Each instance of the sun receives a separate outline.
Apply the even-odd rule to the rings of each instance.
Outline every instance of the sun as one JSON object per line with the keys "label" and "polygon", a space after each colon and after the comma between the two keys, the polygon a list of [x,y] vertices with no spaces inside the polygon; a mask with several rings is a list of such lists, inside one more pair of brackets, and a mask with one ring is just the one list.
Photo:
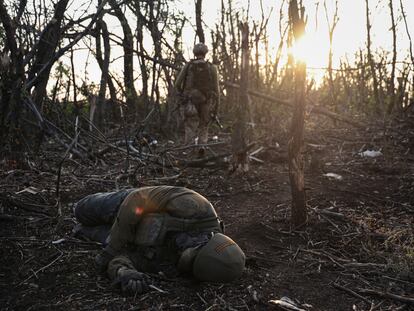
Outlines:
{"label": "sun", "polygon": [[298,40],[293,43],[292,47],[288,51],[294,58],[297,61],[305,62],[308,67],[321,68],[326,67],[328,62],[329,42],[327,42],[326,38],[321,36],[315,32],[310,32],[305,34]]}

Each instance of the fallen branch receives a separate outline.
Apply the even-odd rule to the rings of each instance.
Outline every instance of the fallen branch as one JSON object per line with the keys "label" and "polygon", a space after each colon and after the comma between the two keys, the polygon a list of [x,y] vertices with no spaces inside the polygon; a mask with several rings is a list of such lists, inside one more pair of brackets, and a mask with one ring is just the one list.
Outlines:
{"label": "fallen branch", "polygon": [[342,220],[344,220],[346,218],[344,214],[330,211],[325,209],[319,209],[315,208],[314,211],[319,214],[321,214],[335,218]]}
{"label": "fallen branch", "polygon": [[33,274],[32,274],[24,280],[17,285],[19,286],[23,284],[29,280],[34,276],[37,278],[37,275],[38,273],[43,271],[54,264],[56,262],[64,255],[62,254],[64,253],[60,252],[59,256],[52,261],[46,265],[35,271],[32,270]]}
{"label": "fallen branch", "polygon": [[227,157],[231,155],[233,153],[229,152],[226,152],[228,153],[224,153],[208,157],[201,158],[188,161],[182,160],[178,161],[178,165],[180,166],[189,167],[201,167],[205,165],[206,163],[218,160],[219,159]]}
{"label": "fallen branch", "polygon": [[178,174],[171,176],[167,176],[156,178],[152,178],[154,179],[147,180],[147,182],[162,182],[171,181],[179,178],[183,174],[179,173]]}
{"label": "fallen branch", "polygon": [[256,162],[260,164],[264,164],[266,162],[262,160],[257,158],[257,157],[250,155],[247,157],[251,160]]}
{"label": "fallen branch", "polygon": [[350,262],[352,263],[348,263],[344,264],[345,267],[356,268],[378,268],[385,269],[387,265],[385,264],[370,263],[366,263]]}
{"label": "fallen branch", "polygon": [[[34,103],[33,102],[30,97],[26,97],[26,99],[24,102],[37,118],[39,124],[38,125],[39,129],[49,136],[54,137],[57,142],[67,148],[69,148],[69,145],[68,145],[58,136],[57,131],[58,131],[65,134],[64,135],[68,137],[69,136],[51,122],[44,119]],[[76,149],[72,147],[72,152],[80,158],[85,161],[87,160],[85,156]]]}
{"label": "fallen branch", "polygon": [[148,286],[152,289],[156,290],[158,292],[163,294],[167,294],[169,292],[164,290],[163,290],[158,287],[154,286],[156,285],[151,284]]}
{"label": "fallen branch", "polygon": [[315,255],[320,256],[327,258],[332,262],[338,266],[342,268],[344,268],[344,265],[339,263],[338,261],[346,262],[350,262],[346,259],[340,258],[328,253],[324,252],[319,252],[314,250],[299,248],[298,250],[303,252],[310,253]]}
{"label": "fallen branch", "polygon": [[[310,111],[323,115],[335,120],[350,124],[356,127],[363,127],[363,125],[347,117],[338,114],[316,105],[316,104],[310,97],[305,99],[310,103],[309,108]],[[250,95],[264,99],[268,101],[277,103],[281,105],[287,106],[293,108],[293,104],[291,101],[285,100],[253,90],[249,90],[248,92]],[[224,82],[223,84],[228,87],[239,89],[240,87],[239,85],[234,83],[228,82]]]}
{"label": "fallen branch", "polygon": [[369,300],[350,289],[340,285],[336,283],[333,283],[332,286],[336,288],[346,292],[351,295],[362,300],[368,304],[371,305],[371,302]]}
{"label": "fallen branch", "polygon": [[[26,211],[42,215],[48,217],[52,217],[52,215],[46,212],[46,209],[54,208],[56,206],[42,205],[36,204],[29,202],[22,201],[11,195],[7,193],[0,193],[0,202],[4,202],[7,204],[13,205],[19,208],[26,210]],[[33,208],[41,208],[41,210],[35,209]]]}
{"label": "fallen branch", "polygon": [[414,304],[414,298],[403,296],[398,295],[390,293],[378,291],[370,289],[358,289],[359,294],[360,293],[378,296],[381,297],[395,300],[406,303]]}
{"label": "fallen branch", "polygon": [[166,153],[166,152],[171,151],[180,151],[193,148],[210,147],[212,146],[223,145],[227,144],[227,142],[216,142],[214,143],[200,144],[184,145],[186,146],[176,147],[167,148],[158,152],[161,154]]}

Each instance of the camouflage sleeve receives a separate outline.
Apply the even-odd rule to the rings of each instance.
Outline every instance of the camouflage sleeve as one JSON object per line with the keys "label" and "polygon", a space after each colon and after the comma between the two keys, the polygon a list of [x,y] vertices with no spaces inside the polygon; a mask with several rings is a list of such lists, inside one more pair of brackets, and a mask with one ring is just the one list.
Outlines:
{"label": "camouflage sleeve", "polygon": [[118,275],[117,276],[118,272],[121,268],[136,270],[136,269],[131,259],[126,256],[122,255],[120,255],[111,260],[109,264],[108,263],[107,274],[108,276],[111,281],[115,281]]}
{"label": "camouflage sleeve", "polygon": [[145,197],[141,191],[137,191],[132,193],[123,201],[111,229],[108,244],[105,248],[105,251],[114,256],[119,254],[127,243],[133,243],[135,238],[136,228],[142,217],[147,211],[147,205]]}
{"label": "camouflage sleeve", "polygon": [[187,63],[181,70],[177,77],[175,82],[174,87],[176,90],[176,91],[180,92],[180,93],[184,91],[185,85],[183,85],[184,83],[185,77],[187,70],[188,65],[189,67],[189,63]]}

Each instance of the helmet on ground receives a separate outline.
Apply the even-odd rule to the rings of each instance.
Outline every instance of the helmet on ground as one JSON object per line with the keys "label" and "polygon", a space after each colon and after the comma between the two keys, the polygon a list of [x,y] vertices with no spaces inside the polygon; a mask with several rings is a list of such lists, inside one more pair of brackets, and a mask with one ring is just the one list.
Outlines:
{"label": "helmet on ground", "polygon": [[235,242],[227,236],[220,233],[216,233],[205,246],[198,250],[192,266],[192,270],[194,277],[201,281],[220,282],[229,282],[241,276],[242,273],[245,266],[245,254]]}
{"label": "helmet on ground", "polygon": [[208,52],[208,47],[203,43],[198,43],[194,46],[193,50],[193,54],[197,56],[199,55],[203,55],[203,56],[207,54]]}

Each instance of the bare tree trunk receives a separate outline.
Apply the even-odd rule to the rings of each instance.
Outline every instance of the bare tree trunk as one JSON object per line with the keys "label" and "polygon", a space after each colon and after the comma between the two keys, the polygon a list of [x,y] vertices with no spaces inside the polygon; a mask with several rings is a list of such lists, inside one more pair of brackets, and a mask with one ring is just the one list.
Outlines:
{"label": "bare tree trunk", "polygon": [[346,99],[345,102],[345,106],[347,107],[351,107],[352,100],[353,96],[353,93],[349,84],[348,81],[349,78],[347,76],[346,65],[342,60],[340,63],[341,73],[340,71],[340,76],[345,94],[344,95]]}
{"label": "bare tree trunk", "polygon": [[367,94],[368,94],[366,82],[367,78],[364,55],[362,49],[360,49],[359,54],[360,72],[358,69],[358,79],[357,77],[358,85],[358,95],[359,95],[358,99],[358,103],[362,109],[366,112],[367,112]]}
{"label": "bare tree trunk", "polygon": [[[139,59],[141,75],[142,88],[141,95],[143,107],[149,107],[149,88],[148,83],[149,77],[147,69],[146,60],[144,56],[146,53],[143,42],[144,37],[143,32],[144,24],[142,16],[141,9],[139,1],[136,1],[135,10],[136,14],[138,15],[137,22],[136,37],[137,35],[137,51],[139,51],[139,56],[138,54]],[[142,109],[137,109],[140,110]]]}
{"label": "bare tree trunk", "polygon": [[125,92],[126,102],[129,108],[130,108],[134,111],[136,108],[137,100],[138,96],[134,85],[133,62],[133,37],[131,29],[125,16],[116,0],[109,0],[109,3],[114,10],[114,14],[118,19],[121,24],[123,31],[124,37],[122,43],[123,48],[124,52],[124,74]]}
{"label": "bare tree trunk", "polygon": [[[230,41],[230,48],[232,60],[232,62],[231,66],[233,66],[236,68],[232,68],[232,81],[236,81],[236,78],[240,77],[239,76],[239,53],[240,51],[237,45],[240,41],[236,35],[233,14],[232,4],[232,0],[228,0],[228,10],[227,17],[230,29],[231,38]],[[238,14],[236,12],[236,22],[239,22],[238,18]],[[238,34],[241,32],[237,32]],[[227,44],[227,42],[224,43]]]}
{"label": "bare tree trunk", "polygon": [[215,32],[211,31],[212,49],[212,60],[213,64],[219,65],[218,52],[218,37],[214,35],[214,33]]}
{"label": "bare tree trunk", "polygon": [[255,84],[257,89],[260,89],[260,73],[259,54],[259,49],[260,35],[261,35],[258,29],[258,26],[255,22],[254,25],[254,33],[255,37],[254,41],[255,47],[255,80]]}
{"label": "bare tree trunk", "polygon": [[[105,30],[100,29],[101,25],[98,21],[96,25],[95,37],[96,47],[95,56],[98,64],[101,70],[101,83],[102,81],[102,73],[107,72],[105,78],[109,91],[111,102],[110,100],[112,119],[115,120],[119,120],[118,117],[117,93],[115,85],[112,77],[109,72],[109,58],[110,56],[109,33],[107,29]],[[88,101],[91,105],[92,102],[94,106],[93,111],[96,107],[97,117],[97,124],[99,129],[102,125],[103,121],[103,107],[107,105],[106,94],[106,86],[105,91],[104,99],[93,98],[97,96],[94,94],[88,94]],[[102,37],[104,44],[104,55],[103,57],[101,42]],[[108,61],[108,68],[106,68],[106,61]],[[105,59],[108,57],[108,60]]]}
{"label": "bare tree trunk", "polygon": [[104,108],[106,99],[106,87],[108,80],[109,72],[110,50],[109,35],[106,24],[101,18],[97,23],[99,30],[96,35],[97,45],[97,55],[100,48],[100,35],[101,37],[100,31],[102,32],[102,36],[104,45],[104,56],[102,70],[101,74],[100,87],[98,96],[96,104],[97,112],[96,124],[98,129],[103,129],[104,112]]}
{"label": "bare tree trunk", "polygon": [[248,23],[241,24],[242,40],[242,60],[241,69],[239,101],[237,112],[237,119],[234,130],[232,134],[233,161],[231,170],[238,172],[247,172],[249,169],[247,152],[246,129],[248,106],[249,96],[248,98],[249,75],[249,59],[250,61],[249,52],[249,28]]}
{"label": "bare tree trunk", "polygon": [[23,59],[21,52],[18,48],[15,40],[16,32],[15,23],[12,21],[2,0],[0,0],[0,22],[2,23],[6,38],[5,43],[4,52],[10,52],[10,58],[3,58],[0,64],[0,104],[1,102],[0,125],[0,155],[7,154],[16,166],[22,166],[24,161],[22,132],[20,122],[20,116],[23,104],[22,101],[22,92],[24,72]]}
{"label": "bare tree trunk", "polygon": [[[307,219],[306,204],[306,197],[304,183],[304,164],[302,155],[304,131],[305,103],[306,73],[306,64],[300,61],[296,61],[295,76],[294,84],[295,90],[295,106],[291,126],[291,137],[288,144],[289,166],[289,173],[292,196],[291,222],[296,227],[300,226],[306,223]],[[304,11],[302,6],[299,10],[297,0],[291,0],[289,6],[289,15],[290,23],[295,40],[298,41],[305,32]]]}
{"label": "bare tree trunk", "polygon": [[333,16],[332,23],[331,25],[331,23],[328,16],[328,10],[326,4],[326,0],[324,2],[324,4],[325,14],[328,25],[329,37],[329,46],[328,65],[329,87],[330,96],[332,101],[332,104],[336,113],[338,112],[338,109],[337,96],[334,83],[332,65],[333,67],[333,37],[335,29],[339,20],[338,13],[338,1],[335,2],[335,12]]}
{"label": "bare tree trunk", "polygon": [[196,18],[196,33],[199,39],[199,42],[204,43],[205,43],[205,38],[203,29],[202,24],[202,17],[201,19],[202,11],[202,0],[196,0],[195,8]]}
{"label": "bare tree trunk", "polygon": [[60,0],[56,5],[55,11],[52,20],[47,25],[40,37],[35,56],[34,63],[28,75],[28,81],[32,80],[37,75],[37,82],[34,86],[34,102],[41,111],[43,100],[46,95],[46,89],[49,78],[50,71],[52,67],[53,63],[49,64],[46,69],[43,68],[50,60],[55,52],[61,37],[61,24],[69,0]]}
{"label": "bare tree trunk", "polygon": [[400,5],[401,11],[403,18],[406,30],[407,35],[409,39],[410,47],[410,56],[412,65],[414,65],[414,57],[413,46],[412,41],[407,22],[406,16],[403,5],[402,0],[400,0]]}
{"label": "bare tree trunk", "polygon": [[285,38],[287,31],[288,28],[285,28],[285,31],[282,33],[280,33],[281,38],[279,43],[275,58],[274,66],[273,67],[273,71],[270,79],[268,83],[269,87],[273,87],[271,86],[275,83],[276,85],[278,82],[278,75],[280,59],[281,59],[283,46],[285,42]]}
{"label": "bare tree trunk", "polygon": [[389,83],[388,94],[389,98],[388,109],[388,113],[390,114],[394,108],[395,104],[395,72],[396,68],[397,52],[397,40],[396,27],[392,0],[389,0],[389,4],[391,21],[391,25],[393,40],[393,55],[392,62],[391,75]]}
{"label": "bare tree trunk", "polygon": [[[162,47],[161,45],[162,33],[158,27],[158,23],[161,15],[161,2],[152,2],[148,2],[149,8],[148,8],[150,16],[148,21],[147,26],[150,31],[154,46],[154,59],[158,60],[162,59]],[[160,78],[160,69],[158,65],[157,67],[157,62],[153,62],[152,71],[152,80],[151,91],[150,96],[152,105],[155,105],[155,108],[158,113],[159,119],[161,116],[161,112],[159,104],[159,93],[158,82]]]}
{"label": "bare tree trunk", "polygon": [[221,0],[221,18],[220,27],[221,29],[216,28],[218,29],[216,31],[221,48],[221,52],[223,60],[223,67],[222,74],[225,81],[230,81],[234,82],[234,80],[231,80],[231,76],[230,71],[231,62],[229,54],[227,50],[227,39],[226,32],[225,17],[226,13],[225,9],[224,0]]}
{"label": "bare tree trunk", "polygon": [[71,70],[73,89],[73,100],[75,108],[78,109],[77,96],[77,91],[76,82],[75,71],[74,58],[74,54],[73,49],[72,47],[70,56],[71,66]]}
{"label": "bare tree trunk", "polygon": [[380,112],[383,107],[382,108],[382,103],[381,99],[379,95],[379,87],[377,78],[376,73],[375,62],[372,55],[371,46],[371,28],[370,19],[369,0],[365,0],[366,4],[366,17],[367,39],[367,50],[368,60],[370,65],[373,82],[374,91],[375,107],[376,112]]}

